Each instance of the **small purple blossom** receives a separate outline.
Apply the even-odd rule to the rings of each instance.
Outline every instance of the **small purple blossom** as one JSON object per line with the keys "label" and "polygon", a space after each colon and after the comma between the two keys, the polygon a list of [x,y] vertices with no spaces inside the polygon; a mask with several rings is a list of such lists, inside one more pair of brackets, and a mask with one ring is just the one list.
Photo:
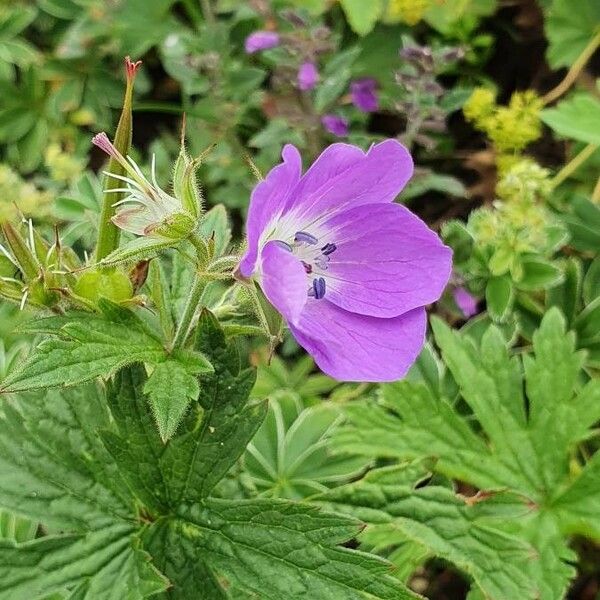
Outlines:
{"label": "small purple blossom", "polygon": [[439,298],[450,276],[452,253],[428,227],[405,207],[392,202],[413,174],[413,162],[406,148],[393,139],[375,145],[366,153],[352,145],[337,143],[329,146],[303,176],[300,154],[293,145],[285,145],[282,160],[253,191],[247,221],[248,247],[237,269],[239,277],[256,278],[269,300],[285,318],[294,337],[313,357],[324,372],[340,380],[357,381],[394,381],[404,376],[423,346],[427,321],[425,307]]}
{"label": "small purple blossom", "polygon": [[319,74],[316,66],[314,62],[304,62],[299,69],[297,78],[299,90],[308,91],[313,89],[316,85],[319,79]]}
{"label": "small purple blossom", "polygon": [[273,48],[279,45],[280,41],[280,37],[278,33],[271,31],[264,31],[260,30],[252,33],[245,39],[245,49],[246,53],[250,54]]}
{"label": "small purple blossom", "polygon": [[466,318],[469,318],[478,313],[477,299],[468,292],[467,289],[461,286],[456,288],[453,292],[453,296],[457,306]]}
{"label": "small purple blossom", "polygon": [[321,122],[325,129],[330,133],[338,137],[346,137],[349,132],[348,122],[346,118],[333,114],[327,114],[321,117]]}
{"label": "small purple blossom", "polygon": [[377,110],[379,105],[378,96],[376,91],[377,85],[376,80],[369,77],[354,81],[351,85],[351,95],[352,103],[360,110],[364,112],[373,112]]}

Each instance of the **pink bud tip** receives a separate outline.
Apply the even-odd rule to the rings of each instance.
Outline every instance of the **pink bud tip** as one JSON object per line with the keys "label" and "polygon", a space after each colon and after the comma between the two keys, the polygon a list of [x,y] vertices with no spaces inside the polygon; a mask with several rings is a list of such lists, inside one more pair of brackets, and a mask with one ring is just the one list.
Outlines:
{"label": "pink bud tip", "polygon": [[142,61],[140,60],[133,62],[129,56],[125,56],[125,66],[128,80],[132,80],[135,76],[138,68],[142,65]]}
{"label": "pink bud tip", "polygon": [[96,146],[103,150],[105,153],[114,158],[118,158],[118,152],[110,140],[105,132],[101,132],[96,135],[92,138],[92,143]]}

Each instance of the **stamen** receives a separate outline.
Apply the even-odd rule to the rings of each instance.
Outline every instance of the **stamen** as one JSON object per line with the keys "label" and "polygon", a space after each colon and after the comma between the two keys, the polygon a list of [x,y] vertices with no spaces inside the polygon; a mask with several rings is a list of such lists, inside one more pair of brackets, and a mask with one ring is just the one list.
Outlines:
{"label": "stamen", "polygon": [[309,274],[311,274],[313,270],[313,269],[312,265],[304,261],[301,261],[306,273]]}
{"label": "stamen", "polygon": [[309,244],[314,245],[318,243],[318,239],[310,234],[302,231],[295,232],[294,241],[297,242],[301,242]]}
{"label": "stamen", "polygon": [[323,277],[313,279],[312,288],[308,291],[308,295],[318,300],[323,298],[325,294],[326,290],[326,283]]}
{"label": "stamen", "polygon": [[336,244],[332,243],[328,243],[320,249],[323,255],[327,256],[333,253],[337,248]]}
{"label": "stamen", "polygon": [[328,265],[327,264],[330,260],[328,256],[318,256],[314,261],[315,265],[322,270],[326,270],[328,269]]}
{"label": "stamen", "polygon": [[287,243],[281,240],[275,240],[278,245],[284,249],[290,252],[293,252],[293,248]]}

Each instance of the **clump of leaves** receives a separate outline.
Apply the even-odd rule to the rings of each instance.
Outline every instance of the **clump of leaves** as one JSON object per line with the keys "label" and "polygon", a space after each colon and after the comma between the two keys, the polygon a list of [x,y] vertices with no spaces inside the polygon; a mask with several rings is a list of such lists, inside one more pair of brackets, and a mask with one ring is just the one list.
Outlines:
{"label": "clump of leaves", "polygon": [[[534,597],[546,599],[562,598],[575,572],[572,564],[576,557],[568,544],[571,535],[576,534],[597,539],[600,535],[599,454],[586,461],[580,458],[579,449],[586,455],[585,442],[594,433],[589,429],[600,419],[600,381],[594,380],[583,384],[581,376],[584,353],[575,349],[575,334],[565,331],[565,320],[555,307],[545,315],[533,338],[533,354],[511,355],[501,332],[495,326],[489,327],[478,345],[471,337],[452,330],[439,319],[433,321],[436,342],[460,392],[456,397],[441,395],[441,391],[453,388],[442,384],[447,375],[441,362],[432,363],[428,376],[420,383],[405,381],[384,386],[379,401],[358,403],[348,406],[349,427],[339,431],[334,445],[338,450],[351,449],[366,455],[406,460],[434,458],[433,471],[471,486],[478,492],[459,502],[463,511],[470,507],[483,521],[517,537],[536,548],[521,566],[534,587]],[[447,520],[447,534],[455,539],[459,520]],[[376,507],[394,516],[398,503],[394,501],[388,509],[381,499]],[[477,580],[475,572],[446,555],[451,560]],[[372,502],[366,494],[362,506],[369,507]],[[520,590],[507,597],[525,597]],[[453,539],[463,552],[468,546]],[[483,560],[483,554],[473,555],[476,561]]]}
{"label": "clump of leaves", "polygon": [[300,499],[325,490],[329,487],[357,476],[369,466],[369,460],[349,453],[333,454],[329,448],[329,439],[343,418],[340,406],[332,403],[323,403],[310,407],[305,407],[299,395],[291,391],[281,391],[269,396],[269,409],[265,420],[247,448],[243,458],[244,467],[257,491],[264,496]]}
{"label": "clump of leaves", "polygon": [[0,466],[3,476],[0,505],[30,519],[42,521],[52,533],[24,543],[0,539],[0,599],[15,600],[42,598],[56,592],[58,598],[107,599],[178,598],[262,598],[279,599],[308,596],[336,599],[407,599],[416,597],[387,573],[388,565],[376,557],[336,546],[358,534],[361,525],[355,520],[284,500],[231,500],[211,498],[211,491],[238,459],[265,416],[266,402],[247,402],[255,378],[253,370],[242,369],[235,347],[228,343],[215,318],[203,312],[195,351],[205,353],[215,369],[205,379],[177,434],[165,444],[158,435],[145,391],[148,381],[145,369],[139,363],[123,368],[105,388],[94,383],[64,389],[10,396],[2,405],[2,427],[0,431]]}

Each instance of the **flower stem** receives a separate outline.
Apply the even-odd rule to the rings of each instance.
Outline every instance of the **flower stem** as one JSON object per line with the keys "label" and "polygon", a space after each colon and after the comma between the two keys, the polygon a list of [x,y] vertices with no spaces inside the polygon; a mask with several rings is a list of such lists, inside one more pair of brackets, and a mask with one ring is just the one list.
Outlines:
{"label": "flower stem", "polygon": [[566,92],[575,82],[584,68],[588,61],[600,46],[600,31],[597,32],[573,64],[562,81],[553,89],[543,97],[543,103],[546,105],[556,100]]}
{"label": "flower stem", "polygon": [[192,287],[188,296],[184,310],[179,323],[171,346],[171,350],[175,350],[183,348],[187,340],[193,319],[195,315],[203,292],[207,282],[206,278],[196,274]]}
{"label": "flower stem", "polygon": [[555,175],[551,182],[553,188],[555,188],[566,180],[571,175],[597,150],[599,146],[595,144],[589,144],[584,148]]}

